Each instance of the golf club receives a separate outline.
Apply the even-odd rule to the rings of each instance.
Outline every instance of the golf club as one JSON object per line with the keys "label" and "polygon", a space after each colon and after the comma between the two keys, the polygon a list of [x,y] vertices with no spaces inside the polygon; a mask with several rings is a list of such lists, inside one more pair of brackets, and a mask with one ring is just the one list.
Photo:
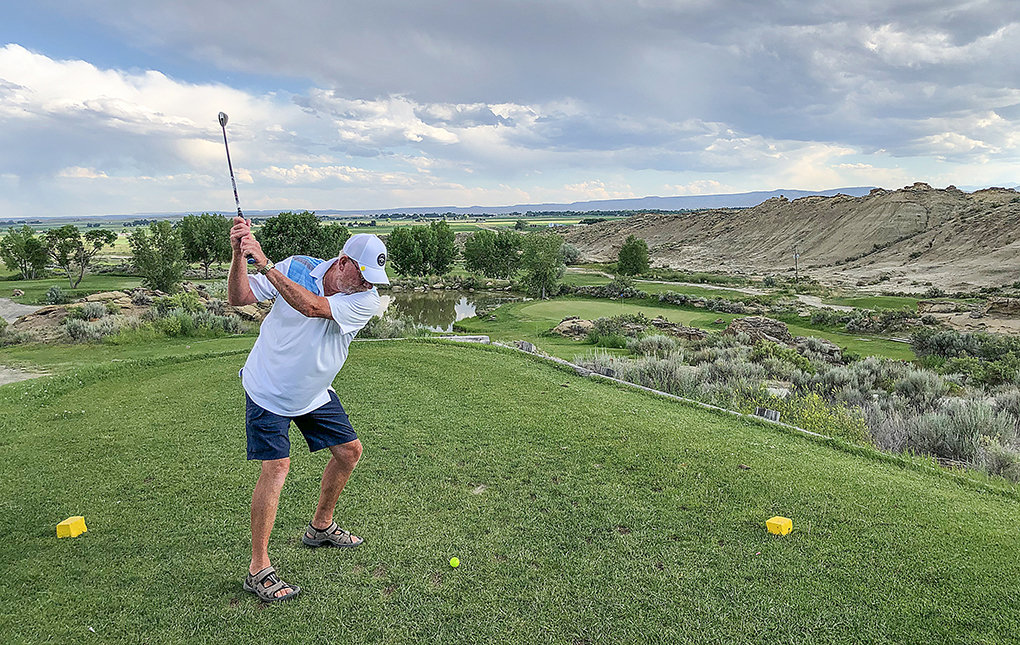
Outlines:
{"label": "golf club", "polygon": [[[223,136],[228,165],[235,201],[237,208],[237,216],[244,218],[239,202],[235,179],[229,152],[229,147],[227,141],[227,137],[225,128],[228,121],[228,115],[221,111],[218,115],[218,120],[223,132]],[[254,258],[248,257],[247,261],[250,265],[254,263]]]}

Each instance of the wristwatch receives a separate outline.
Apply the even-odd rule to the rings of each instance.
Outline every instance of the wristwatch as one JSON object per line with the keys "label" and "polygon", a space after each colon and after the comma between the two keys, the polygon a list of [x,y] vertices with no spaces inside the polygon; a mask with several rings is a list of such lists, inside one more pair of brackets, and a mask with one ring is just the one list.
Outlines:
{"label": "wristwatch", "polygon": [[275,265],[271,260],[267,260],[267,262],[265,266],[257,270],[262,274],[267,275],[269,271],[273,269]]}

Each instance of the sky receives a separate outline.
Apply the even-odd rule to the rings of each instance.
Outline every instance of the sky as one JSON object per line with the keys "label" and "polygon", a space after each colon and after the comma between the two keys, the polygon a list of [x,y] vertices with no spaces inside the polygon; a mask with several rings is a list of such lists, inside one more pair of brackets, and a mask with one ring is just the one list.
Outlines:
{"label": "sky", "polygon": [[1020,4],[1014,0],[601,0],[369,1],[97,0],[14,2],[0,1],[0,218],[234,210],[218,111],[229,113],[228,137],[242,208],[296,210],[499,205],[788,189],[816,190],[855,186],[898,188],[920,180],[939,187],[1015,186],[1020,180]]}

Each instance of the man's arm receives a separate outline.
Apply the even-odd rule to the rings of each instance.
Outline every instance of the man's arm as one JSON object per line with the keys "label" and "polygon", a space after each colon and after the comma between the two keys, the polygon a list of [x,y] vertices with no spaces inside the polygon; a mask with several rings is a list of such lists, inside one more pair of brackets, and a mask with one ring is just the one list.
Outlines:
{"label": "man's arm", "polygon": [[234,216],[233,226],[230,232],[230,239],[233,253],[228,277],[227,294],[228,304],[234,306],[242,306],[255,303],[257,299],[252,290],[249,282],[247,270],[247,260],[242,251],[242,240],[251,235],[250,222],[240,217]]}
{"label": "man's arm", "polygon": [[[279,271],[274,268],[267,273],[266,277],[288,304],[300,313],[308,317],[333,318],[331,309],[326,298],[313,293],[289,279]],[[262,251],[260,245],[254,237],[250,234],[241,239],[241,246],[242,264],[244,255],[249,255],[255,260],[255,264],[260,270],[268,264],[268,260]]]}

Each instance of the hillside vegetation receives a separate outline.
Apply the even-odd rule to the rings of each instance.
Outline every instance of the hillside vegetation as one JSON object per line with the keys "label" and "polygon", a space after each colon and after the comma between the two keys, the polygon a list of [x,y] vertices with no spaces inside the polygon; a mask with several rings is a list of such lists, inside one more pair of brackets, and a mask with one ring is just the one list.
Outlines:
{"label": "hillside vegetation", "polygon": [[[367,540],[354,552],[307,550],[296,541],[317,496],[323,455],[309,455],[295,434],[292,470],[282,498],[271,550],[283,577],[303,586],[302,596],[283,606],[263,607],[240,587],[248,551],[248,501],[258,468],[244,461],[243,396],[236,374],[246,351],[102,363],[102,358],[55,377],[0,387],[0,516],[4,529],[0,560],[7,563],[0,630],[9,641],[249,642],[532,643],[660,642],[1007,643],[1020,628],[1015,582],[1020,575],[1020,546],[1014,536],[1020,502],[1004,493],[875,457],[866,448],[851,453],[755,422],[723,416],[577,376],[504,350],[410,342],[356,344],[336,386],[367,449],[341,501],[338,519]],[[61,518],[83,513],[90,532],[72,540],[56,540],[53,527]],[[766,534],[764,521],[777,513],[793,518],[795,532],[781,539]],[[28,348],[14,348],[22,362],[32,360]],[[446,564],[453,555],[463,562],[456,570]]]}
{"label": "hillside vegetation", "polygon": [[775,197],[747,210],[721,209],[678,215],[650,214],[568,230],[564,240],[578,247],[587,261],[613,261],[625,239],[632,234],[647,241],[654,263],[683,269],[766,275],[794,271],[794,244],[799,249],[802,275],[809,275],[827,283],[851,285],[878,283],[907,290],[923,291],[929,284],[955,291],[984,286],[1002,286],[1020,280],[1020,193],[1010,189],[988,189],[969,194],[952,187],[940,191],[920,183],[895,191],[875,190],[868,196],[805,197],[791,201]]}

